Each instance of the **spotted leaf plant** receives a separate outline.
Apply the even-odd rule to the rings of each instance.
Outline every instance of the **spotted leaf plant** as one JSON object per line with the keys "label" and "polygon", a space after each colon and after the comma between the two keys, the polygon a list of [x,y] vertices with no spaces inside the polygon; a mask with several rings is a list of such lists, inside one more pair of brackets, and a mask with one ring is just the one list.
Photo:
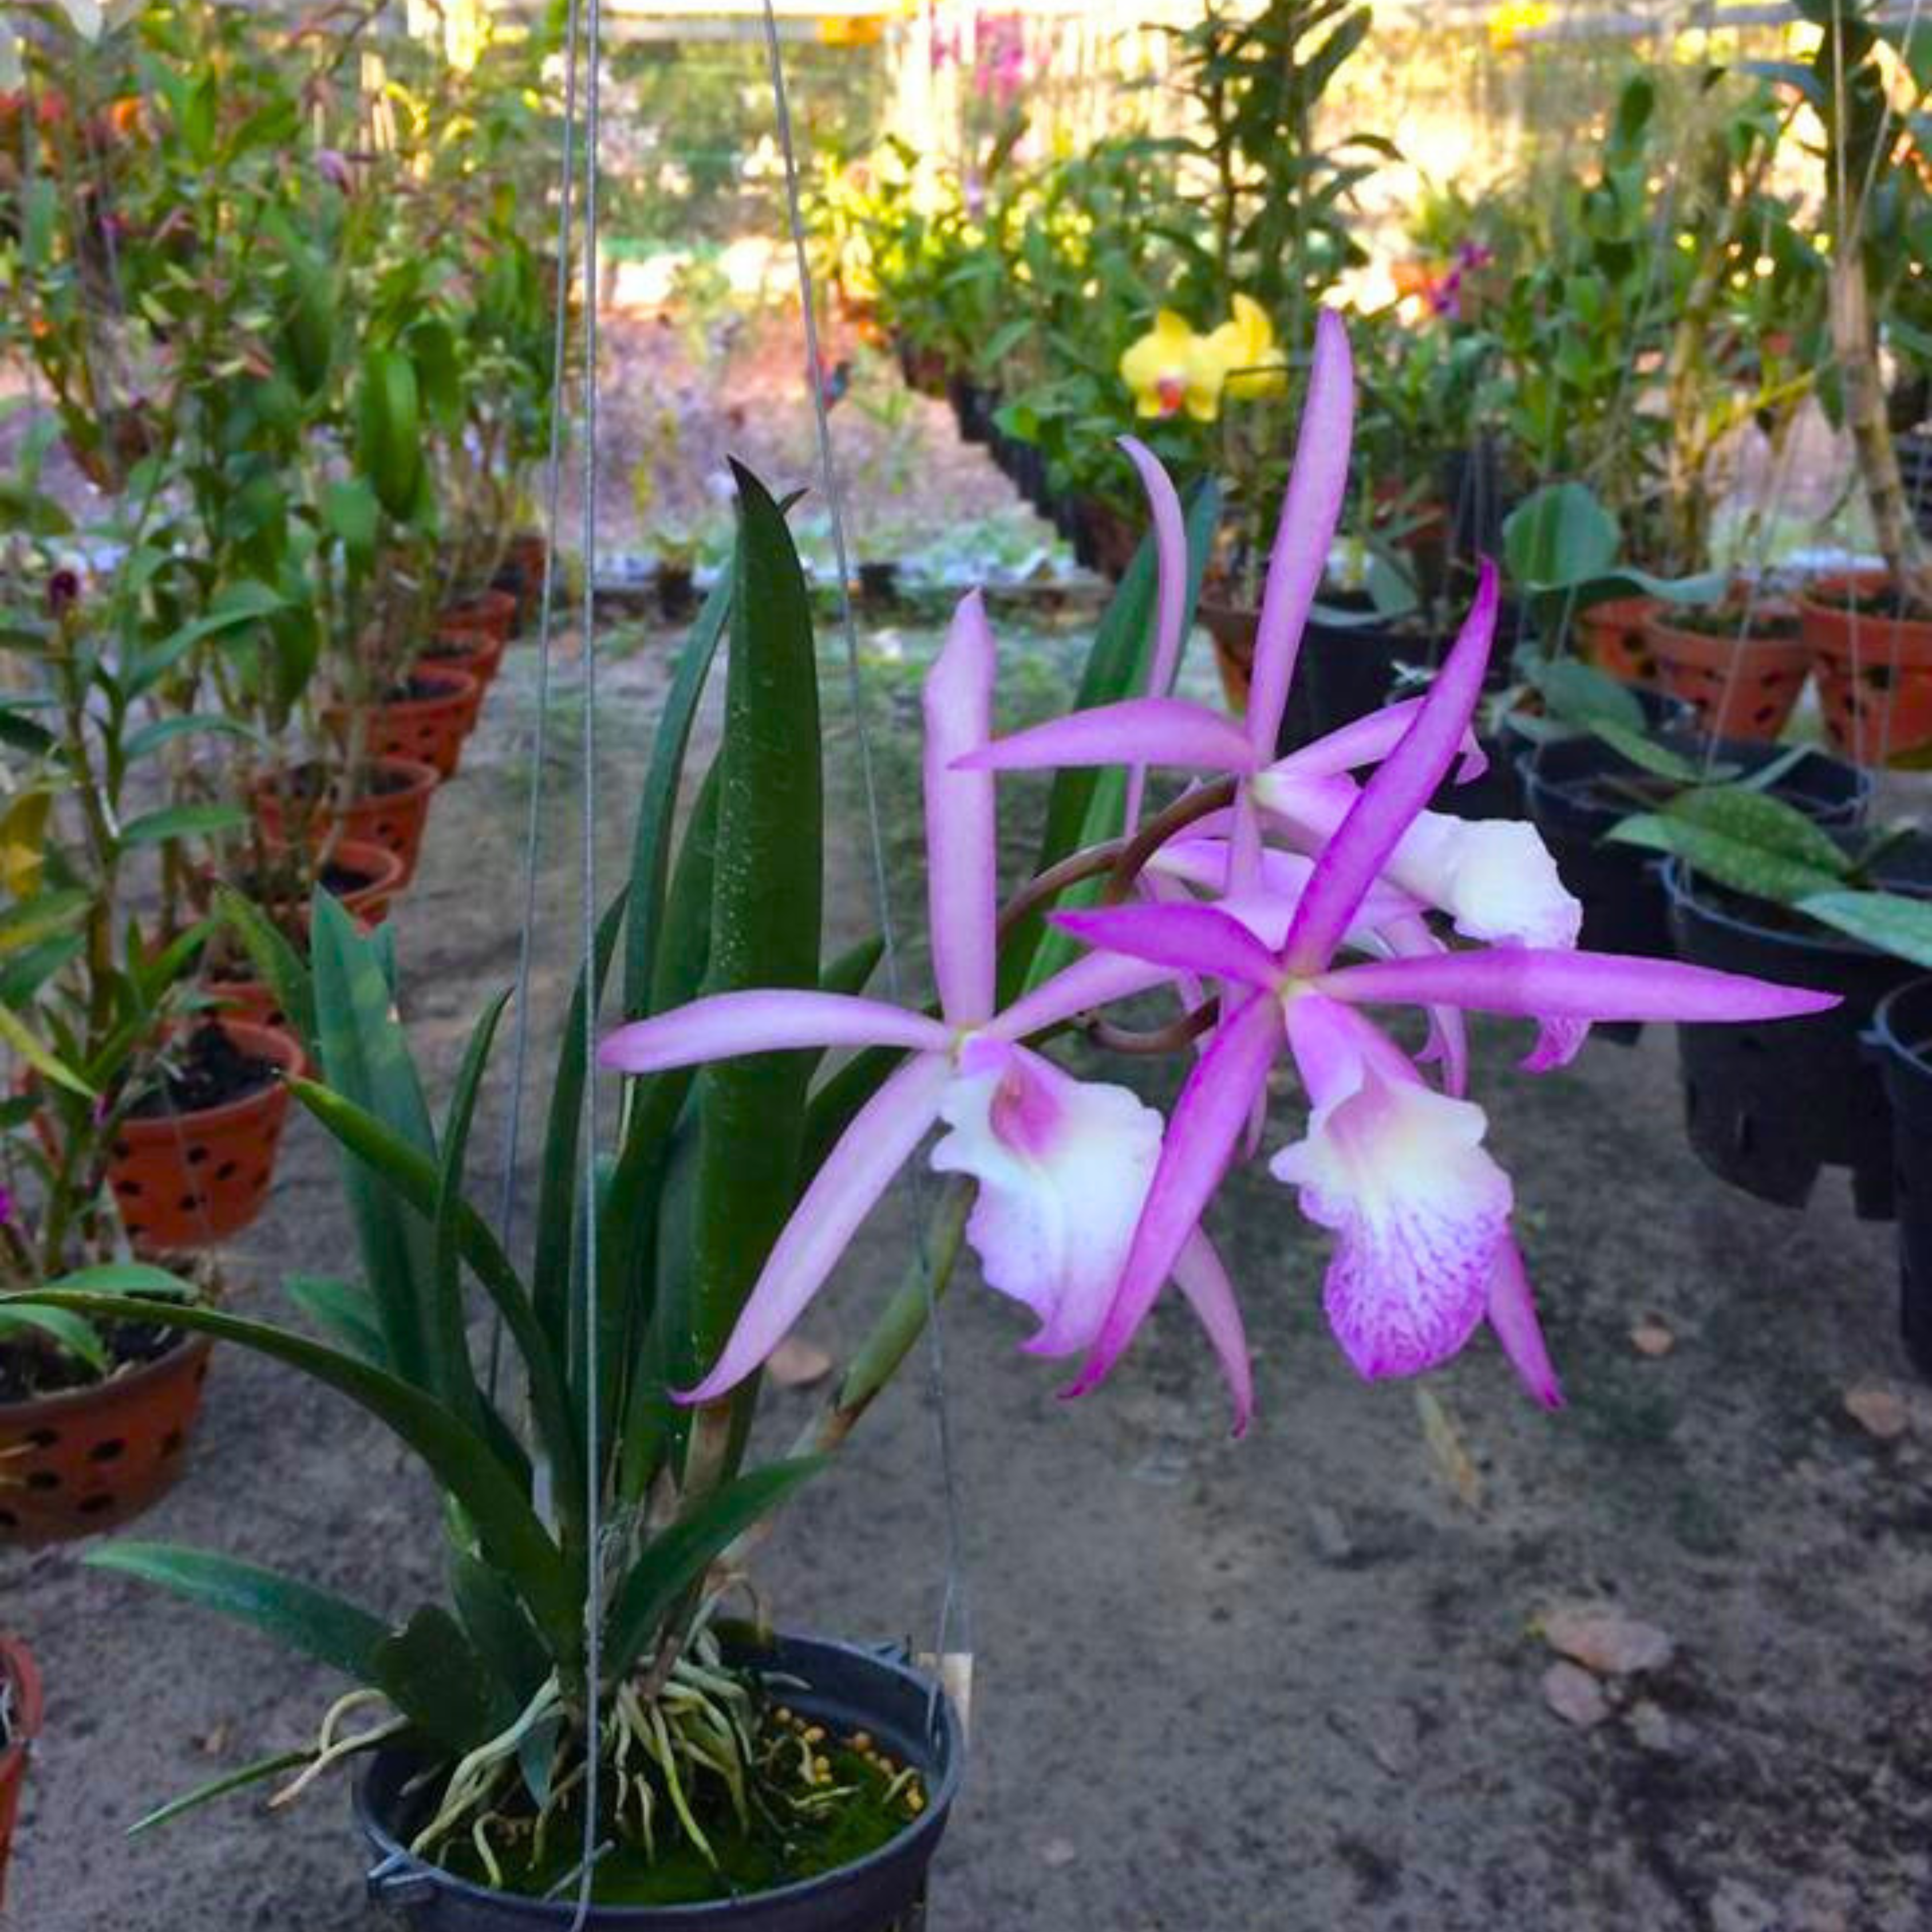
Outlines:
{"label": "spotted leaf plant", "polygon": [[[524,1892],[566,1883],[583,1824],[664,1880],[695,1870],[698,1897],[729,1892],[760,1832],[795,1846],[829,1820],[895,1830],[925,1801],[916,1779],[865,1758],[831,1766],[791,1748],[721,1604],[742,1580],[748,1534],[825,1464],[910,1351],[959,1253],[1033,1318],[1029,1352],[1079,1361],[1076,1390],[1101,1381],[1171,1280],[1192,1307],[1245,1429],[1256,1400],[1237,1291],[1203,1224],[1220,1183],[1264,1133],[1270,1070],[1292,1058],[1307,1093],[1306,1126],[1271,1163],[1336,1244],[1326,1301],[1340,1344],[1365,1375],[1414,1373],[1453,1354],[1486,1318],[1541,1400],[1557,1394],[1510,1223],[1512,1192],[1466,1088],[1468,1012],[1537,1018],[1538,1067],[1574,1054],[1593,1018],[1754,1018],[1813,1010],[1822,997],[1686,967],[1576,952],[1576,909],[1528,826],[1465,824],[1423,808],[1452,766],[1467,773],[1496,598],[1489,580],[1432,691],[1280,760],[1273,753],[1298,642],[1342,501],[1352,395],[1346,338],[1325,318],[1261,623],[1252,716],[1238,722],[1170,693],[1216,511],[1211,491],[1186,504],[1136,446],[1154,527],[1096,637],[1076,711],[1016,737],[993,736],[996,640],[978,597],[964,601],[924,685],[923,793],[934,1000],[925,1008],[868,996],[876,944],[825,958],[820,892],[824,817],[816,668],[803,580],[780,507],[742,473],[736,561],[686,646],[644,778],[628,892],[606,914],[560,1034],[529,1263],[520,1268],[463,1192],[469,1134],[503,998],[478,1021],[441,1123],[433,1122],[395,1006],[394,962],[324,896],[316,904],[311,977],[271,951],[286,1010],[310,1012],[320,1081],[297,1090],[339,1142],[364,1279],[291,1285],[322,1335],[192,1306],[166,1318],[271,1355],[361,1403],[425,1465],[445,1496],[449,1588],[401,1624],[308,1585],[219,1556],[122,1544],[98,1559],[260,1625],[353,1680],[310,1747],[230,1774],[216,1790],[286,1772],[296,1784],[376,1744],[407,1745],[421,1760],[415,1852]],[[760,1370],[902,1168],[923,1160],[943,1176],[920,1255],[790,1456],[748,1460]],[[1053,1050],[1074,1029],[1124,1049],[1196,1057],[1169,1119],[1124,1084],[1076,1077]],[[1034,874],[1003,902],[996,867],[998,772],[1057,768]],[[586,1036],[608,1004],[619,1010],[598,1056],[626,1077],[616,1139],[584,1186]],[[690,729],[716,648],[728,631],[722,748],[676,829]],[[500,1323],[530,1428],[472,1352],[470,1288]],[[1428,1012],[1429,1054],[1413,1060],[1369,1016],[1388,1004]],[[1152,998],[1180,1011],[1154,1033],[1126,1031],[1112,1008]],[[1198,781],[1155,809],[1146,778],[1163,766]],[[52,1304],[113,1312],[112,1297],[65,1294]],[[581,1816],[592,1762],[602,1805]]]}

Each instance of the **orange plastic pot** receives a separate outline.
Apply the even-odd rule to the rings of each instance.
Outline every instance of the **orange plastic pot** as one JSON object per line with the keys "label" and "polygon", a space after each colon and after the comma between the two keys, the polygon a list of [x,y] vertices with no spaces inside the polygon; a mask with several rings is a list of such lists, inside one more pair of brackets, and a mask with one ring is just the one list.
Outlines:
{"label": "orange plastic pot", "polygon": [[[387,780],[388,788],[371,791],[345,808],[330,806],[325,812],[310,807],[292,815],[308,820],[316,843],[339,825],[347,848],[374,848],[389,854],[400,865],[400,877],[381,886],[381,911],[372,924],[386,914],[388,894],[407,884],[413,875],[427,823],[430,800],[441,776],[434,766],[413,759],[384,757],[374,760],[374,772],[379,781]],[[284,790],[267,777],[256,781],[253,795],[256,815],[271,841],[286,842],[291,814]]]}
{"label": "orange plastic pot", "polygon": [[1862,613],[1856,603],[1886,589],[1888,580],[1878,572],[1824,579],[1799,598],[1804,638],[1812,652],[1828,735],[1834,748],[1862,764],[1876,766],[1912,759],[1932,746],[1932,622]]}
{"label": "orange plastic pot", "polygon": [[0,1542],[28,1546],[92,1534],[116,1527],[146,1510],[174,1484],[184,1466],[186,1445],[200,1409],[212,1342],[197,1336],[178,1342],[156,1359],[112,1375],[104,1382],[0,1407]]}
{"label": "orange plastic pot", "polygon": [[1580,650],[1586,659],[1609,675],[1627,682],[1650,684],[1656,682],[1659,672],[1648,630],[1650,619],[1660,607],[1656,599],[1628,597],[1597,604],[1577,614],[1576,627]]}
{"label": "orange plastic pot", "polygon": [[[122,1123],[110,1156],[109,1179],[130,1242],[138,1253],[151,1256],[189,1252],[215,1244],[248,1227],[259,1216],[269,1192],[280,1135],[290,1102],[283,1081],[276,1078],[262,1088],[211,1108],[184,1111],[170,1116],[130,1118]],[[290,1075],[302,1070],[304,1054],[295,1038],[276,1029],[224,1017],[215,1021],[237,1048]]]}
{"label": "orange plastic pot", "polygon": [[[1664,608],[1660,606],[1648,622],[1646,633],[1664,689],[1694,706],[1702,731],[1721,738],[1764,741],[1776,740],[1797,703],[1810,671],[1812,652],[1803,638],[1759,634],[1710,634],[1673,625]],[[1767,617],[1792,614],[1789,606],[1771,605],[1764,610]]]}
{"label": "orange plastic pot", "polygon": [[538,618],[548,556],[548,541],[540,532],[521,532],[512,538],[505,556],[505,570],[515,577],[518,631],[528,631]]}
{"label": "orange plastic pot", "polygon": [[489,589],[445,608],[437,616],[435,627],[436,635],[454,634],[485,638],[500,646],[506,645],[514,634],[519,614],[517,597],[506,590]]}
{"label": "orange plastic pot", "polygon": [[[446,779],[455,775],[464,741],[475,722],[482,697],[480,686],[465,672],[425,667],[412,674],[412,686],[421,693],[389,700],[375,709],[370,722],[369,750],[374,757],[406,758],[431,765]],[[349,708],[339,704],[324,707],[323,722],[337,737],[346,734]]]}
{"label": "orange plastic pot", "polygon": [[36,1664],[24,1642],[17,1638],[0,1636],[0,1670],[4,1670],[10,1691],[10,1741],[0,1754],[0,1906],[4,1906],[5,1882],[13,1837],[33,1743],[40,1731],[44,1714],[42,1684]]}
{"label": "orange plastic pot", "polygon": [[266,982],[254,980],[214,980],[206,983],[206,991],[215,1003],[222,1017],[254,1025],[287,1030],[287,1018],[273,992]]}

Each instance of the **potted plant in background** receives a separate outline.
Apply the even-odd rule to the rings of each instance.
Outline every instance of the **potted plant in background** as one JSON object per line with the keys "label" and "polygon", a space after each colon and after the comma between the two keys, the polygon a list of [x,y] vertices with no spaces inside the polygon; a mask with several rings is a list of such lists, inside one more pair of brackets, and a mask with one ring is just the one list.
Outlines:
{"label": "potted plant in background", "polygon": [[1802,100],[1822,124],[1826,179],[1817,218],[1829,245],[1828,299],[1837,414],[1850,434],[1883,571],[1876,576],[1835,578],[1814,585],[1801,599],[1806,636],[1815,653],[1828,730],[1834,742],[1865,765],[1910,758],[1932,738],[1932,590],[1922,540],[1904,490],[1881,373],[1879,324],[1890,293],[1916,277],[1932,232],[1932,206],[1922,178],[1915,130],[1932,81],[1932,34],[1922,22],[1892,20],[1867,0],[1807,0],[1802,11],[1821,32],[1809,63],[1778,63],[1765,71]]}

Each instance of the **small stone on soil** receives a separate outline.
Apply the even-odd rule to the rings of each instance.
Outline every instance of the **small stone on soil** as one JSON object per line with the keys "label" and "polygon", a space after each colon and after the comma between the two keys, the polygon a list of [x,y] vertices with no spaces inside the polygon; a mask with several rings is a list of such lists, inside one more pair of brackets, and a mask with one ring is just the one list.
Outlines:
{"label": "small stone on soil", "polygon": [[1905,1434],[1910,1426],[1910,1415],[1904,1401],[1894,1390],[1879,1384],[1861,1384],[1846,1392],[1843,1401],[1845,1409],[1867,1432],[1880,1441],[1896,1441]]}
{"label": "small stone on soil", "polygon": [[1056,1837],[1045,1842],[1040,1850],[1042,1862],[1052,1869],[1060,1869],[1074,1862],[1078,1856],[1077,1848],[1072,1841],[1063,1837]]}
{"label": "small stone on soil", "polygon": [[1547,1706],[1565,1721],[1580,1729],[1592,1729],[1605,1722],[1611,1714],[1610,1705],[1599,1681],[1579,1666],[1567,1661],[1551,1664],[1541,1680],[1542,1693]]}
{"label": "small stone on soil", "polygon": [[1601,1676],[1619,1677],[1664,1668],[1675,1654],[1675,1641],[1662,1629],[1606,1606],[1568,1605],[1554,1607],[1542,1618],[1542,1634],[1552,1649]]}
{"label": "small stone on soil", "polygon": [[1630,1341],[1640,1354],[1656,1359],[1670,1353],[1675,1348],[1676,1338],[1672,1332],[1660,1322],[1648,1321],[1636,1324],[1630,1331]]}

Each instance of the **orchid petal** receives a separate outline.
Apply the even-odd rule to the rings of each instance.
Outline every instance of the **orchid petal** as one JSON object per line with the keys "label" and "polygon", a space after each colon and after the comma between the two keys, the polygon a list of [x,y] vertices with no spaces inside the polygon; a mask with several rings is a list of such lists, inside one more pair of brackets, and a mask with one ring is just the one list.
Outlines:
{"label": "orchid petal", "polygon": [[1348,476],[1354,406],[1352,361],[1346,328],[1339,313],[1325,308],[1318,314],[1310,376],[1299,427],[1295,454],[1274,544],[1258,626],[1248,711],[1248,736],[1255,764],[1272,758],[1308,612],[1319,586],[1343,506]]}
{"label": "orchid petal", "polygon": [[809,990],[758,990],[718,994],[614,1030],[599,1044],[598,1064],[630,1074],[642,1074],[754,1053],[820,1047],[895,1046],[927,1050],[944,1049],[952,1037],[946,1028],[926,1016],[869,998]]}
{"label": "orchid petal", "polygon": [[1032,1308],[1041,1326],[1024,1346],[1030,1352],[1061,1356],[1090,1345],[1108,1308],[1160,1153],[1162,1117],[1124,1087],[1078,1082],[1037,1054],[1005,1046],[995,1063],[954,1078],[940,1100],[939,1114],[951,1130],[934,1148],[929,1162],[935,1171],[968,1174],[980,1184],[966,1235],[979,1255],[987,1285]]}
{"label": "orchid petal", "polygon": [[[1184,512],[1171,478],[1157,458],[1139,440],[1127,435],[1119,439],[1120,446],[1136,466],[1148,498],[1154,526],[1158,568],[1156,625],[1147,690],[1150,696],[1165,697],[1171,690],[1183,640],[1188,590],[1188,548]],[[1125,829],[1129,836],[1139,822],[1146,776],[1144,766],[1137,762],[1129,772],[1126,789]]]}
{"label": "orchid petal", "polygon": [[[1450,915],[1459,932],[1473,939],[1547,946],[1573,946],[1580,929],[1582,907],[1564,886],[1554,860],[1534,826],[1514,820],[1474,820],[1425,810],[1418,813],[1386,858],[1382,879]],[[1349,780],[1340,778],[1313,780],[1264,774],[1253,787],[1264,808],[1290,837],[1320,850],[1332,842],[1361,794]],[[1358,912],[1357,924],[1378,922]]]}
{"label": "orchid petal", "polygon": [[1250,765],[1247,740],[1238,725],[1213,708],[1183,699],[1154,695],[1081,710],[995,741],[957,760],[964,771],[993,771],[1143,764],[1227,772],[1246,771]]}
{"label": "orchid petal", "polygon": [[1822,1012],[1839,1004],[1838,995],[1692,965],[1624,955],[1508,946],[1445,953],[1436,958],[1376,961],[1348,966],[1322,976],[1320,989],[1339,1000],[1371,1004],[1444,1003],[1471,1010],[1572,1021],[1714,1022],[1765,1022]]}
{"label": "orchid petal", "polygon": [[1174,1278],[1206,1332],[1232,1398],[1234,1413],[1232,1433],[1238,1439],[1246,1433],[1255,1408],[1252,1373],[1243,1318],[1232,1281],[1218,1252],[1204,1232],[1197,1227],[1184,1244],[1173,1267]]}
{"label": "orchid petal", "polygon": [[1174,970],[1210,976],[1251,986],[1272,986],[1281,974],[1276,958],[1234,917],[1207,904],[1143,904],[1054,913],[1051,921],[1090,946],[1141,959]]}
{"label": "orchid petal", "polygon": [[895,1071],[857,1114],[824,1161],[776,1242],[724,1348],[701,1383],[675,1397],[681,1404],[694,1405],[716,1400],[754,1371],[787,1334],[827,1278],[855,1233],[933,1124],[942,1094],[953,1076],[950,1058],[940,1054],[921,1054]]}
{"label": "orchid petal", "polygon": [[1457,1353],[1484,1318],[1496,1252],[1506,1237],[1513,1195],[1509,1178],[1482,1146],[1487,1122],[1481,1108],[1430,1089],[1387,1040],[1334,1000],[1306,994],[1287,1003],[1288,1039],[1313,1104],[1306,1136],[1275,1156],[1270,1172],[1298,1189],[1303,1214],[1338,1236],[1324,1283],[1324,1306],[1336,1339],[1358,1371],[1370,1379],[1420,1372]]}
{"label": "orchid petal", "polygon": [[996,812],[993,778],[983,770],[960,770],[956,761],[990,740],[995,646],[980,596],[976,591],[959,603],[945,646],[926,676],[923,688],[925,810],[931,943],[941,1011],[956,1026],[983,1022],[993,1011],[995,979],[995,932],[998,910]]}
{"label": "orchid petal", "polygon": [[1008,1041],[1022,1041],[1080,1015],[1151,990],[1175,976],[1170,968],[1122,955],[1097,952],[1081,958],[1018,998],[997,1016],[981,1032]]}
{"label": "orchid petal", "polygon": [[1298,973],[1316,971],[1324,967],[1352,922],[1360,904],[1412,823],[1432,794],[1454,757],[1480,695],[1495,626],[1498,592],[1496,568],[1486,560],[1472,612],[1417,716],[1390,757],[1378,767],[1333,838],[1323,849],[1287,943],[1287,962]]}
{"label": "orchid petal", "polygon": [[1506,1239],[1498,1250],[1489,1286],[1486,1317],[1507,1358],[1533,1397],[1544,1408],[1553,1410],[1564,1406],[1561,1388],[1540,1330],[1520,1251],[1514,1239]]}
{"label": "orchid petal", "polygon": [[[1452,1005],[1436,1002],[1426,1008],[1431,1026],[1430,1043],[1421,1058],[1442,1060],[1444,1090],[1459,1099],[1466,1094],[1468,1070],[1468,1034],[1462,1010]],[[1414,915],[1384,924],[1379,935],[1390,952],[1399,957],[1431,957],[1448,950],[1422,916]]]}
{"label": "orchid petal", "polygon": [[1088,1358],[1066,1394],[1086,1394],[1103,1380],[1144,1318],[1222,1178],[1256,1098],[1265,1092],[1268,1074],[1282,1043],[1281,1004],[1271,994],[1256,994],[1222,1027],[1190,1075],[1172,1114],[1159,1166],[1114,1299]]}
{"label": "orchid petal", "polygon": [[[1420,696],[1394,701],[1377,711],[1346,724],[1274,762],[1259,776],[1300,779],[1321,778],[1346,773],[1383,760],[1394,751],[1426,700]],[[1489,760],[1472,729],[1465,732],[1457,782],[1470,782],[1484,774]]]}

